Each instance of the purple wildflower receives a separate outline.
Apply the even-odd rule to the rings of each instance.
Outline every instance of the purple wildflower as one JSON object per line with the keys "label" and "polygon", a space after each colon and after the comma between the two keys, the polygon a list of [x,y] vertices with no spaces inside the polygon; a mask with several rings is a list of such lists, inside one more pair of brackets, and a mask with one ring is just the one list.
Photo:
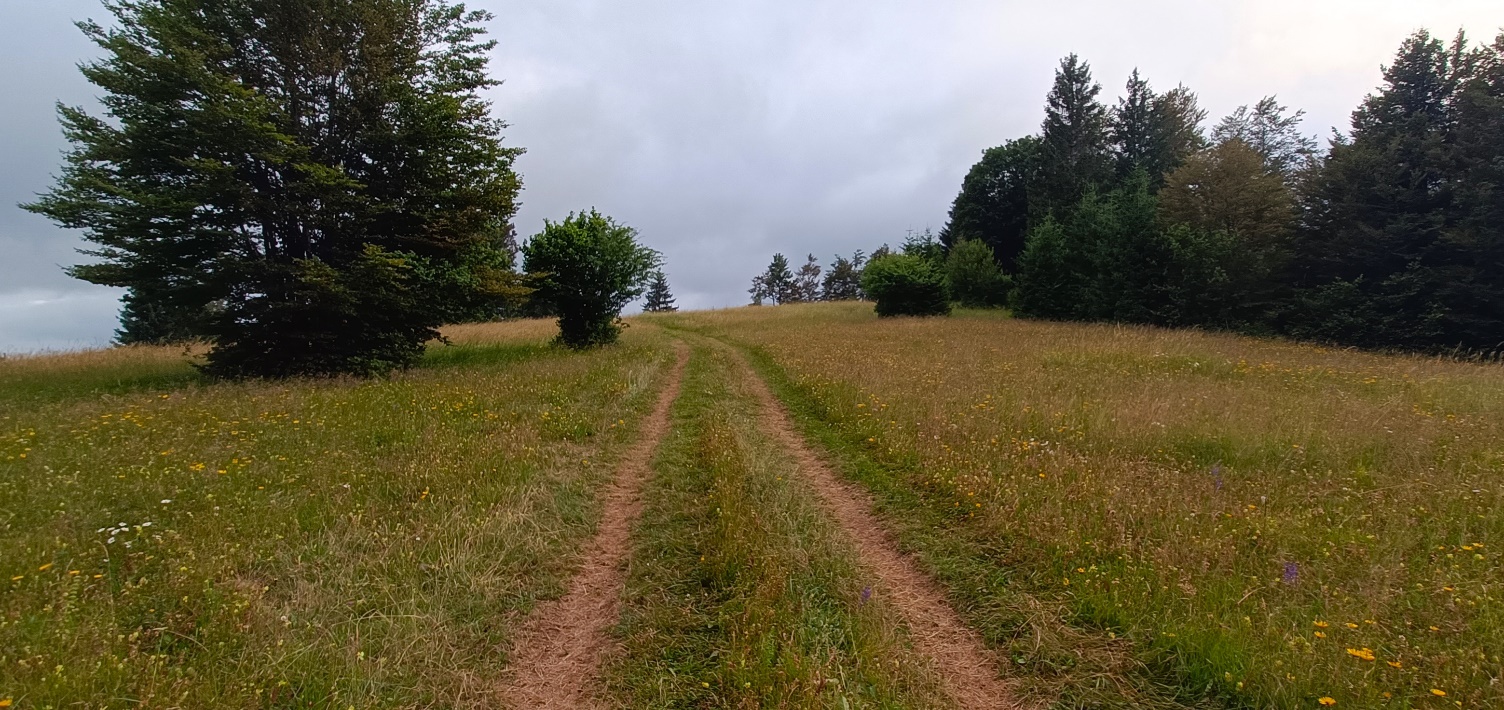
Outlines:
{"label": "purple wildflower", "polygon": [[872,589],[870,586],[862,589],[860,597],[863,604],[867,603],[871,599]]}
{"label": "purple wildflower", "polygon": [[1214,482],[1214,486],[1217,491],[1221,491],[1225,485],[1221,474],[1222,472],[1222,468],[1220,464],[1215,464],[1212,469],[1211,472]]}
{"label": "purple wildflower", "polygon": [[1294,585],[1298,579],[1299,571],[1297,563],[1293,562],[1285,562],[1283,567],[1282,580],[1285,584]]}

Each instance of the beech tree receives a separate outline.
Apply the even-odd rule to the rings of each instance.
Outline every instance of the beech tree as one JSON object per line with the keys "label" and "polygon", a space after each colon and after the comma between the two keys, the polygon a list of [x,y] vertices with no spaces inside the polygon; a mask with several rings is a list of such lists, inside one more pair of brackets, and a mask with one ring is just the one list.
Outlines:
{"label": "beech tree", "polygon": [[55,187],[27,208],[81,231],[99,262],[69,269],[79,279],[128,289],[121,340],[213,338],[206,370],[225,377],[377,372],[414,363],[438,326],[524,293],[505,247],[520,181],[511,167],[520,150],[502,146],[502,128],[480,93],[500,83],[488,75],[483,25],[492,16],[435,0],[322,0],[318,2],[157,0],[107,3],[115,26],[83,21],[79,26],[104,55],[82,66],[83,75],[103,92],[104,116],[62,106],[59,114],[72,147]]}

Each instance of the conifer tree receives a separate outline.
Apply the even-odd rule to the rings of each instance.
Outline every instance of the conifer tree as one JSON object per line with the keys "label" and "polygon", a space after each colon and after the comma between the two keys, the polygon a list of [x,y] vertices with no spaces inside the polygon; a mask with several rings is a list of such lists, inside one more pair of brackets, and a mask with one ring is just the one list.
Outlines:
{"label": "conifer tree", "polygon": [[859,300],[863,298],[860,283],[862,270],[867,259],[861,250],[857,250],[850,259],[838,255],[826,273],[822,287],[822,299],[828,301],[842,301]]}
{"label": "conifer tree", "polygon": [[435,0],[326,0],[322,2],[162,0],[106,3],[117,25],[79,24],[104,57],[82,66],[85,77],[103,91],[104,117],[68,106],[59,113],[72,147],[56,186],[28,208],[85,233],[99,261],[70,269],[80,280],[130,288],[121,339],[155,340],[188,334],[215,338],[206,369],[224,377],[377,372],[414,363],[440,326],[522,292],[505,247],[520,181],[511,166],[519,150],[502,146],[503,123],[492,118],[482,92],[499,84],[485,71],[491,43],[482,39],[490,15]]}
{"label": "conifer tree", "polygon": [[1187,157],[1203,147],[1205,142],[1200,126],[1206,114],[1198,105],[1195,94],[1182,86],[1158,96],[1135,69],[1128,82],[1125,95],[1110,115],[1110,129],[1118,180],[1127,180],[1134,171],[1143,170],[1148,177],[1151,191],[1157,191],[1163,183],[1164,175],[1180,166]]}
{"label": "conifer tree", "polygon": [[1011,284],[1009,277],[1003,273],[994,259],[992,250],[978,240],[965,240],[952,246],[945,262],[945,278],[951,298],[968,308],[988,308],[1006,304]]}
{"label": "conifer tree", "polygon": [[644,311],[652,313],[673,312],[678,310],[665,275],[660,269],[654,275],[649,287],[645,298]]}
{"label": "conifer tree", "polygon": [[660,254],[638,243],[636,230],[619,223],[593,209],[571,214],[561,222],[546,221],[543,231],[533,236],[523,248],[524,266],[539,286],[534,299],[547,304],[549,312],[557,315],[560,329],[559,341],[567,347],[580,349],[610,344],[616,341],[621,331],[620,314],[625,306],[643,294],[649,282],[659,272]]}
{"label": "conifer tree", "polygon": [[1303,197],[1309,228],[1299,243],[1296,276],[1301,305],[1289,327],[1298,336],[1337,341],[1363,346],[1432,349],[1458,346],[1493,349],[1504,341],[1504,317],[1454,285],[1498,269],[1480,265],[1496,251],[1475,242],[1469,247],[1458,198],[1464,175],[1459,171],[1455,129],[1461,89],[1476,81],[1468,74],[1475,65],[1460,35],[1451,48],[1422,30],[1406,40],[1384,75],[1384,85],[1354,112],[1351,138],[1332,147],[1328,160]]}
{"label": "conifer tree", "polygon": [[790,302],[794,295],[794,279],[787,258],[779,252],[773,258],[767,270],[753,279],[753,284],[749,291],[754,305],[762,305],[766,300],[774,305]]}
{"label": "conifer tree", "polygon": [[1102,87],[1092,79],[1090,67],[1074,53],[1062,60],[1056,72],[1054,84],[1047,97],[1045,118],[1041,136],[1041,188],[1037,200],[1030,200],[1040,215],[1057,213],[1074,206],[1089,187],[1104,185],[1111,179],[1113,170],[1108,143],[1107,110],[1097,99]]}
{"label": "conifer tree", "polygon": [[806,262],[795,275],[788,302],[813,302],[820,300],[820,290],[822,269],[814,255],[809,254]]}

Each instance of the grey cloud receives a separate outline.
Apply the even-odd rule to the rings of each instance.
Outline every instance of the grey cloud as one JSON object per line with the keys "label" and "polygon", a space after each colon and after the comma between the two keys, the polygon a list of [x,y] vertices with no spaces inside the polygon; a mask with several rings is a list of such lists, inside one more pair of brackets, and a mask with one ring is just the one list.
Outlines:
{"label": "grey cloud", "polygon": [[[1410,30],[1426,25],[1445,35],[1460,25],[1489,36],[1504,19],[1492,0],[1377,4],[1360,0],[1241,0],[1223,3],[1158,0],[1055,3],[979,0],[734,0],[715,4],[681,0],[471,0],[496,13],[494,74],[507,82],[492,93],[497,115],[512,123],[507,140],[528,150],[518,163],[525,185],[517,228],[524,237],[572,211],[594,207],[638,229],[646,243],[662,251],[680,306],[694,308],[743,304],[747,282],[777,250],[799,261],[809,252],[820,258],[900,241],[908,229],[939,228],[962,177],[984,148],[1037,130],[1055,62],[1072,50],[1091,61],[1110,101],[1135,65],[1161,90],[1182,82],[1197,90],[1214,117],[1270,93],[1309,113],[1310,133],[1346,124],[1348,111],[1379,82],[1379,69]],[[0,144],[0,315],[0,336],[39,324],[15,314],[21,289],[91,296],[92,308],[104,308],[115,295],[68,279],[55,266],[74,262],[78,238],[10,207],[46,185],[62,145],[51,108],[55,100],[86,104],[93,93],[72,66],[93,52],[68,21],[103,14],[94,0],[6,0],[0,4],[1,120],[7,128]],[[109,338],[109,319],[80,318],[67,337],[95,343]]]}

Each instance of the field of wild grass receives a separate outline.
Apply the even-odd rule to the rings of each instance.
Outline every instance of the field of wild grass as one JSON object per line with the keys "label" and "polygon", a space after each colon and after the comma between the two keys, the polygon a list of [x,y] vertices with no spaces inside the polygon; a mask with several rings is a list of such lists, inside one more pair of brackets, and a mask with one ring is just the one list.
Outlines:
{"label": "field of wild grass", "polygon": [[551,323],[517,323],[453,328],[454,347],[434,345],[423,367],[385,379],[219,384],[200,381],[182,348],[138,348],[0,360],[0,699],[20,708],[214,707],[218,708],[491,707],[511,626],[542,595],[558,595],[581,540],[594,529],[597,489],[653,399],[668,360],[667,341],[646,329],[631,332],[621,347],[579,355],[550,347]]}
{"label": "field of wild grass", "polygon": [[903,539],[937,572],[969,619],[1006,653],[1026,695],[1069,707],[1266,707],[1499,708],[1504,700],[1504,366],[1379,355],[1225,335],[1131,327],[1039,323],[963,311],[953,318],[876,320],[869,304],[820,304],[675,315],[658,321],[750,347],[815,437],[837,453],[847,472],[872,488]]}

